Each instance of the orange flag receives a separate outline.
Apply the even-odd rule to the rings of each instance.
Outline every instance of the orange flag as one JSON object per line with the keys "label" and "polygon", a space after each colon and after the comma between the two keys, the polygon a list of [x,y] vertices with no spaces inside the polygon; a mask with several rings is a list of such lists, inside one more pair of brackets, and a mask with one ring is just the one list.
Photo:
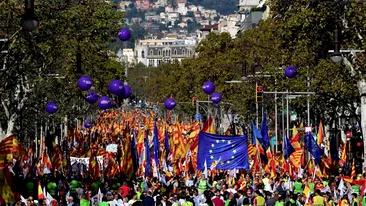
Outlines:
{"label": "orange flag", "polygon": [[320,120],[318,131],[317,138],[317,143],[320,147],[322,143],[323,143],[324,139],[324,131],[322,121]]}

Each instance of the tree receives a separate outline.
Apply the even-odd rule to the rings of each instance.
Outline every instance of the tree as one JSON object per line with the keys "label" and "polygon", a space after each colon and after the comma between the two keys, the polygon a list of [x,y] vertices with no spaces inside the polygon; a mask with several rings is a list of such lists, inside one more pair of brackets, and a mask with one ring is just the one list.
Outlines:
{"label": "tree", "polygon": [[[79,117],[89,111],[89,107],[84,102],[85,93],[77,89],[75,73],[77,52],[81,54],[83,73],[93,78],[95,89],[100,95],[107,95],[108,82],[115,78],[123,79],[123,65],[118,62],[113,51],[109,46],[116,38],[119,28],[115,26],[121,24],[123,14],[117,11],[115,5],[102,0],[72,1],[54,0],[56,1],[39,1],[36,5],[36,13],[40,17],[41,22],[38,30],[32,33],[21,32],[13,38],[9,47],[9,53],[6,64],[7,70],[2,73],[0,86],[1,90],[1,99],[3,107],[1,111],[5,116],[1,121],[1,135],[0,140],[6,136],[21,130],[29,130],[28,134],[34,131],[33,123],[26,128],[19,127],[34,117],[33,122],[58,121],[62,116],[67,115],[71,118]],[[8,23],[13,31],[19,28],[17,16],[20,12],[14,8],[21,8],[18,1],[9,1],[1,8],[1,12],[7,13],[12,17]],[[57,102],[59,106],[59,113],[54,116],[48,116],[43,110],[46,102],[51,100]],[[23,123],[19,120],[20,114],[30,115],[22,119]],[[11,32],[4,35],[10,36]],[[63,78],[53,78],[57,76]]]}

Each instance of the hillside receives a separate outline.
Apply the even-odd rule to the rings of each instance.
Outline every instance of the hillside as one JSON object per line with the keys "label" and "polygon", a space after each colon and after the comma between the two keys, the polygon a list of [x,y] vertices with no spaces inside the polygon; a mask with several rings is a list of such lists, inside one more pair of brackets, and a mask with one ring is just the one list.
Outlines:
{"label": "hillside", "polygon": [[188,2],[189,2],[196,5],[200,5],[207,9],[214,9],[220,13],[224,15],[230,14],[234,13],[237,9],[237,7],[239,0],[188,0]]}

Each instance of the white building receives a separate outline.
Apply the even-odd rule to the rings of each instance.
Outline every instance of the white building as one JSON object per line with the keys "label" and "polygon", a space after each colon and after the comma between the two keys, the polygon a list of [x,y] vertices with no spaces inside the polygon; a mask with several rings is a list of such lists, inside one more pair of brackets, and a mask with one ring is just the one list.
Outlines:
{"label": "white building", "polygon": [[188,38],[188,37],[184,39],[172,38],[155,39],[137,40],[135,46],[135,59],[137,63],[142,63],[147,66],[157,66],[164,62],[168,63],[176,60],[180,62],[184,59],[193,56],[195,53],[195,48],[197,44],[197,40],[194,38]]}
{"label": "white building", "polygon": [[265,4],[267,0],[239,0],[238,21],[237,25],[239,28],[239,32],[243,32],[251,28],[255,28],[260,20],[268,18],[269,12],[269,7],[265,5]]}
{"label": "white building", "polygon": [[218,27],[219,33],[221,33],[226,32],[230,34],[232,38],[236,38],[236,36],[239,30],[239,28],[237,25],[238,19],[237,21],[237,16],[236,14],[232,14],[227,16],[220,20]]}
{"label": "white building", "polygon": [[179,3],[177,8],[176,11],[177,12],[180,14],[184,16],[186,16],[188,12],[188,7],[187,9],[186,4],[182,3]]}
{"label": "white building", "polygon": [[135,62],[134,53],[133,49],[129,48],[121,50],[118,50],[117,55],[120,62],[123,63],[134,64]]}

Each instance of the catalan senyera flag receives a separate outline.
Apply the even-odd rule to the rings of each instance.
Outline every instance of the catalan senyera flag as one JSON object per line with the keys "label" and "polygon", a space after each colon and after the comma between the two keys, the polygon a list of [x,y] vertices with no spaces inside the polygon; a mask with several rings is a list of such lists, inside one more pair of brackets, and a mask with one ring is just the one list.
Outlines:
{"label": "catalan senyera flag", "polygon": [[324,140],[324,131],[323,127],[322,120],[320,120],[319,127],[318,127],[317,142],[317,143],[320,147],[323,142]]}
{"label": "catalan senyera flag", "polygon": [[267,158],[270,160],[271,158],[272,160],[272,154],[271,149],[269,146],[266,151]]}
{"label": "catalan senyera flag", "polygon": [[211,134],[215,134],[216,133],[215,131],[214,124],[213,120],[211,116],[210,115],[208,119],[204,124],[202,129],[202,133],[203,132]]}
{"label": "catalan senyera flag", "polygon": [[257,150],[260,154],[265,155],[265,152],[261,144],[257,138],[256,140],[256,146]]}
{"label": "catalan senyera flag", "polygon": [[351,176],[352,178],[357,177],[355,165],[355,162],[353,158],[351,173]]}
{"label": "catalan senyera flag", "polygon": [[182,159],[186,156],[187,150],[183,135],[182,134],[179,124],[178,123],[174,125],[173,126],[174,130],[173,131],[173,139],[175,150],[174,157],[177,161],[177,159]]}
{"label": "catalan senyera flag", "polygon": [[295,150],[295,151],[301,149],[302,149],[298,139],[299,139],[299,134],[297,130],[296,126],[294,126],[292,132],[292,137],[290,141],[292,145]]}
{"label": "catalan senyera flag", "polygon": [[127,177],[131,178],[134,172],[133,160],[132,158],[131,141],[132,140],[131,137],[130,132],[127,128],[126,130],[126,140],[125,138],[126,143],[124,145],[124,165],[124,171],[127,176]]}
{"label": "catalan senyera flag", "polygon": [[345,163],[347,158],[346,149],[346,144],[343,144],[343,146],[341,150],[343,151],[341,151],[342,153],[341,157],[339,161],[340,166],[343,166]]}

